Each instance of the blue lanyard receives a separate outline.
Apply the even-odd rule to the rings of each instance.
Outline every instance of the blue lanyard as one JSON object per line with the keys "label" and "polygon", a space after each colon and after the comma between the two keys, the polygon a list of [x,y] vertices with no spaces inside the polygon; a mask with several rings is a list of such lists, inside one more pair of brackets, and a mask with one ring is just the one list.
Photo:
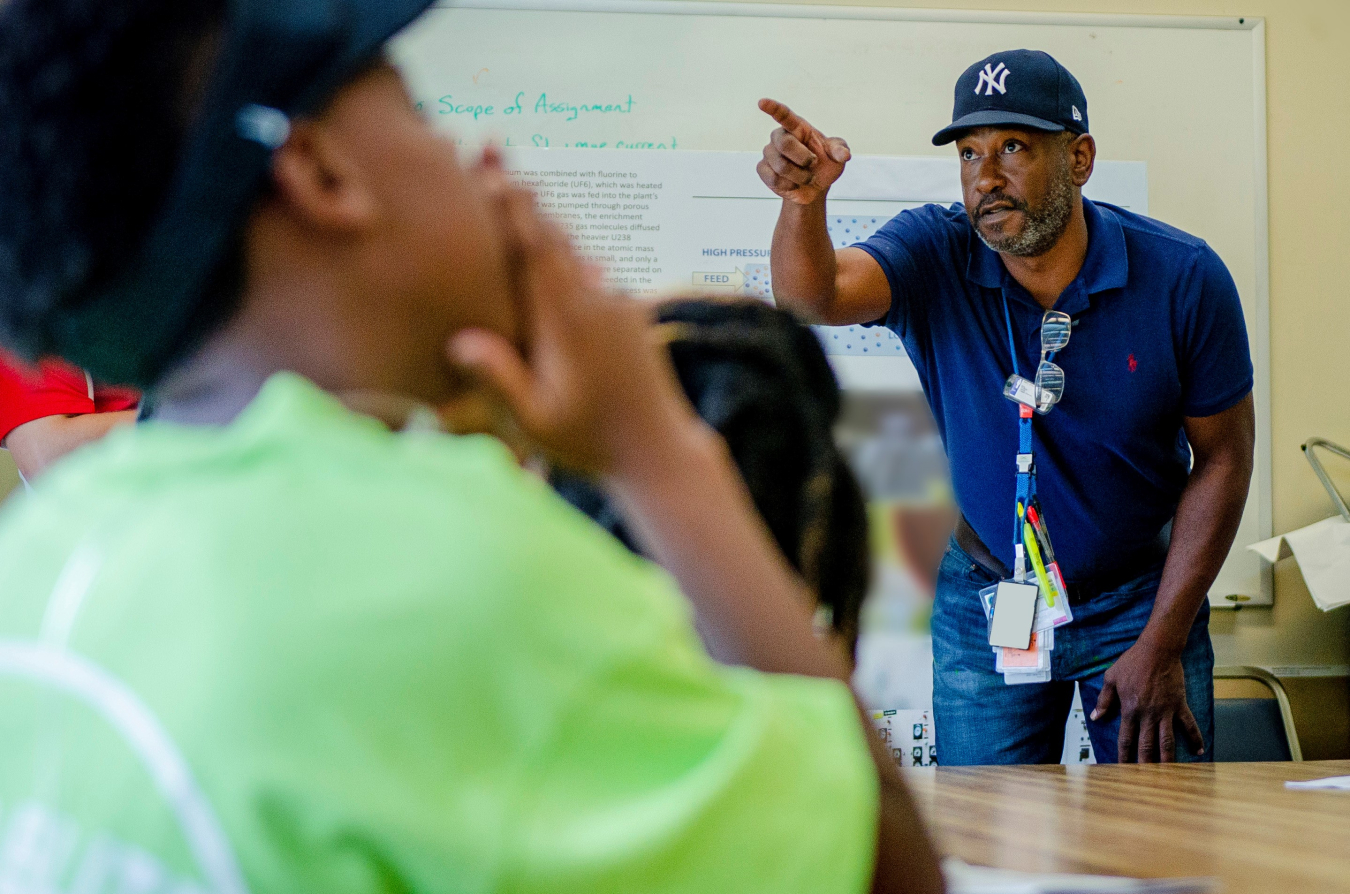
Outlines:
{"label": "blue lanyard", "polygon": [[[1019,451],[1016,461],[1017,472],[1016,503],[1014,510],[1014,536],[1013,541],[1015,554],[1020,554],[1023,543],[1023,515],[1018,510],[1024,511],[1036,493],[1036,486],[1032,434],[1032,419],[1028,409],[1019,404]],[[1014,338],[1007,298],[1005,291],[1002,296],[1006,328],[1014,375],[1020,375],[1016,344]],[[1016,572],[1023,572],[1026,566],[1019,560]]]}

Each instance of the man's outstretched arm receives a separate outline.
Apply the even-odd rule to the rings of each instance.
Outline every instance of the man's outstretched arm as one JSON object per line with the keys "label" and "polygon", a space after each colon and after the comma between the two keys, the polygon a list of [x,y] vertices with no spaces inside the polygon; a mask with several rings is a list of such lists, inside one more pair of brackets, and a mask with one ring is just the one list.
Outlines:
{"label": "man's outstretched arm", "polygon": [[842,174],[851,152],[842,138],[828,138],[780,102],[765,98],[758,105],[781,125],[774,130],[756,169],[764,183],[783,200],[772,243],[771,267],[776,304],[815,324],[848,325],[872,321],[884,315],[890,306],[890,286],[880,266],[868,253],[852,247],[836,251],[831,244],[826,217],[826,197],[830,186]]}

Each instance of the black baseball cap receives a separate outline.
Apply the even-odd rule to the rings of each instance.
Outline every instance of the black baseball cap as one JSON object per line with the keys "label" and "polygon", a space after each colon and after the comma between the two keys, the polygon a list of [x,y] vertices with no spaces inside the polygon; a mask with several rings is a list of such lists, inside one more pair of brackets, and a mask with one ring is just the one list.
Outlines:
{"label": "black baseball cap", "polygon": [[201,314],[210,279],[239,237],[239,232],[268,181],[273,151],[286,141],[292,118],[317,112],[352,77],[379,58],[386,42],[432,5],[433,0],[230,0],[219,54],[195,124],[186,137],[169,192],[141,248],[112,283],[88,295],[52,326],[53,351],[87,369],[101,380],[149,387],[192,345],[185,344]]}
{"label": "black baseball cap", "polygon": [[933,136],[932,143],[939,146],[952,142],[968,129],[985,126],[1015,126],[1050,132],[1068,131],[1078,134],[1088,133],[1087,101],[1078,80],[1047,52],[1022,49],[995,53],[967,68],[956,82],[952,123]]}

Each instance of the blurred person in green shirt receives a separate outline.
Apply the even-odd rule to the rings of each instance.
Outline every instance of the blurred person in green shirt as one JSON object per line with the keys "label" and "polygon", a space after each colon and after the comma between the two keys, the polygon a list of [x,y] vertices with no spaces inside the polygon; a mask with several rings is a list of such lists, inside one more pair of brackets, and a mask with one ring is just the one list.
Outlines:
{"label": "blurred person in green shirt", "polygon": [[[59,356],[103,379],[154,389],[156,418],[74,455],[0,518],[0,890],[30,891],[793,891],[941,891],[936,859],[896,771],[849,691],[842,651],[812,636],[809,599],[756,517],[722,443],[692,412],[652,335],[646,308],[607,292],[489,152],[468,164],[420,118],[380,49],[428,0],[215,0],[11,0],[0,8],[0,341],[25,357]],[[497,438],[436,432],[430,407],[474,406],[547,461],[601,481],[654,565],[635,557],[519,467]]]}

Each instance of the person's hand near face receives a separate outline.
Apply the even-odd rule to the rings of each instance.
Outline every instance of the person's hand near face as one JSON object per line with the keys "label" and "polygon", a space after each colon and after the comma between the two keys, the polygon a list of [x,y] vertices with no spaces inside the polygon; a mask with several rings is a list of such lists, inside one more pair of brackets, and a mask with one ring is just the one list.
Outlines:
{"label": "person's hand near face", "polygon": [[[645,551],[669,571],[695,609],[700,634],[714,658],[764,671],[833,678],[847,684],[851,668],[842,648],[815,638],[805,586],[775,547],[723,443],[689,406],[664,348],[655,336],[648,307],[603,287],[599,272],[579,259],[564,233],[537,212],[530,191],[506,181],[495,153],[488,152],[475,179],[489,190],[507,250],[520,333],[517,340],[487,329],[464,329],[451,336],[446,351],[452,363],[497,397],[515,427],[554,463],[601,478]],[[860,706],[857,717],[881,785],[873,890],[942,891],[943,884],[935,855],[892,760]]]}
{"label": "person's hand near face", "polygon": [[622,475],[641,463],[664,441],[681,441],[701,432],[703,425],[687,402],[651,326],[651,308],[603,287],[600,270],[581,260],[563,231],[538,213],[531,191],[506,179],[496,150],[487,150],[475,173],[490,194],[493,211],[507,250],[516,319],[522,323],[518,342],[484,329],[463,330],[450,339],[450,358],[503,400],[521,433],[551,461],[573,470],[597,476]]}

